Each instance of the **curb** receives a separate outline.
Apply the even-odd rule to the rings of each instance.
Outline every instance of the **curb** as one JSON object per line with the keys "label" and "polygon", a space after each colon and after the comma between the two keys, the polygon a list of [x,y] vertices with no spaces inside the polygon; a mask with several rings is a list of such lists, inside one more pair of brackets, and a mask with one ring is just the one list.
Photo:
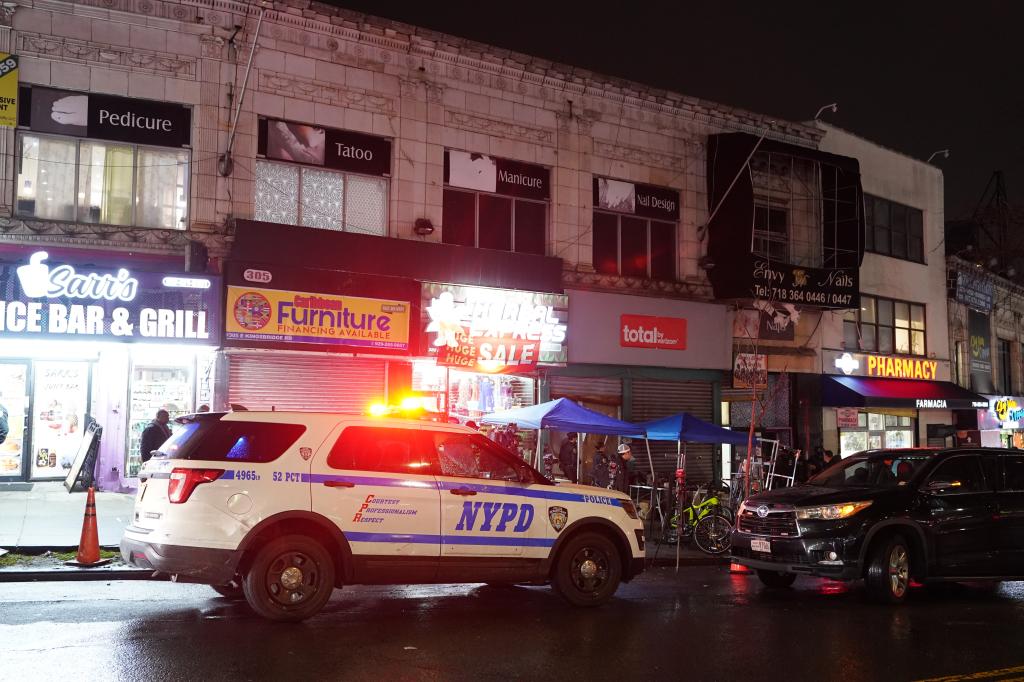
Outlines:
{"label": "curb", "polygon": [[49,570],[6,570],[0,571],[0,583],[19,582],[63,582],[126,580],[158,580],[163,578],[153,578],[153,571],[136,569],[110,569],[106,570],[78,569],[51,569]]}

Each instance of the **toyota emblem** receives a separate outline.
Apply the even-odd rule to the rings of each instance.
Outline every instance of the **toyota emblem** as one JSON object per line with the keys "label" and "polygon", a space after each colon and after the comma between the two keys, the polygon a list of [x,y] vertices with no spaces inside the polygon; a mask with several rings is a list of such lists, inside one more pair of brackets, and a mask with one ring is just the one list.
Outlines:
{"label": "toyota emblem", "polygon": [[769,508],[765,505],[758,506],[756,509],[757,516],[761,518],[766,518],[769,512]]}

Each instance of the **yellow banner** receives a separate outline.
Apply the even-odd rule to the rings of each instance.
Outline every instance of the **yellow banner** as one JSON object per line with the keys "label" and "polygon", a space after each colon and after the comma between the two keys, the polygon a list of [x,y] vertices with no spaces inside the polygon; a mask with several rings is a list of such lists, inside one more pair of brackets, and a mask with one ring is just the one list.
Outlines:
{"label": "yellow banner", "polygon": [[17,127],[18,79],[18,56],[0,52],[0,127]]}
{"label": "yellow banner", "polygon": [[409,350],[410,302],[336,295],[228,286],[225,338],[229,340],[281,343],[305,343],[356,346],[372,349]]}

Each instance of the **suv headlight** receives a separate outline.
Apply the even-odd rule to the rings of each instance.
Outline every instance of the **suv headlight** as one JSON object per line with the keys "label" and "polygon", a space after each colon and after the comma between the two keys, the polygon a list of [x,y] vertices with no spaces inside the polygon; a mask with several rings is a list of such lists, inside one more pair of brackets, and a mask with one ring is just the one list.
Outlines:
{"label": "suv headlight", "polygon": [[621,500],[621,505],[624,510],[630,518],[635,519],[639,519],[636,507],[632,500]]}
{"label": "suv headlight", "polygon": [[853,502],[811,507],[799,508],[796,511],[797,518],[804,520],[837,520],[847,518],[857,513],[873,503],[870,501]]}

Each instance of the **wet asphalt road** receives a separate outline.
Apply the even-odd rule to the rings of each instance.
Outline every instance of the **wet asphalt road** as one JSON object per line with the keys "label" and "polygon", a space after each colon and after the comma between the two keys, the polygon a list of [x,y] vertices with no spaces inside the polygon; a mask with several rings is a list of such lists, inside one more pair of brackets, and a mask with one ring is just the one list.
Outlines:
{"label": "wet asphalt road", "polygon": [[197,680],[342,679],[379,681],[485,679],[846,680],[913,680],[1010,668],[1009,672],[971,679],[1007,679],[1024,677],[1024,583],[959,587],[936,594],[917,589],[909,603],[897,609],[867,604],[861,587],[801,578],[792,590],[768,591],[752,576],[732,575],[723,567],[684,567],[677,576],[671,568],[655,568],[620,590],[616,599],[606,607],[582,610],[569,607],[547,588],[494,589],[476,585],[404,587],[353,587],[337,592],[322,614],[300,625],[268,623],[253,615],[245,605],[224,600],[205,586],[150,582],[0,584],[0,680]]}

